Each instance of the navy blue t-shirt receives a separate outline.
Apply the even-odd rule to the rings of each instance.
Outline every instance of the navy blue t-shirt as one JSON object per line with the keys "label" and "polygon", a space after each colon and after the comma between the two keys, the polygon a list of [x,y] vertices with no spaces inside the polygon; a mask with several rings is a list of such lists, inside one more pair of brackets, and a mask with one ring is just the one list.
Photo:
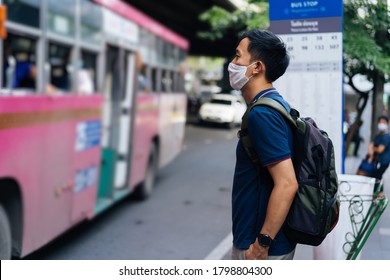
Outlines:
{"label": "navy blue t-shirt", "polygon": [[[273,185],[273,180],[269,173],[267,172],[261,176],[257,175],[256,167],[253,164],[245,151],[240,139],[236,151],[236,164],[233,183],[232,202],[233,238],[233,243],[235,247],[242,250],[246,250],[256,239],[264,223],[268,202]],[[259,158],[261,165],[266,168],[269,165],[291,158],[293,149],[293,137],[291,128],[284,118],[277,112],[274,109],[263,106],[255,106],[249,114],[248,123],[249,136]],[[269,255],[281,255],[289,253],[294,249],[296,244],[288,241],[282,230],[280,230],[269,250]],[[256,99],[265,95],[279,102],[288,110],[289,107],[280,94],[273,88],[261,92],[254,98]],[[255,224],[256,216],[258,220]]]}
{"label": "navy blue t-shirt", "polygon": [[386,133],[387,134],[380,134],[375,136],[374,141],[374,146],[377,147],[380,145],[384,145],[385,146],[385,150],[378,156],[378,162],[385,164],[389,164],[390,162],[390,134]]}

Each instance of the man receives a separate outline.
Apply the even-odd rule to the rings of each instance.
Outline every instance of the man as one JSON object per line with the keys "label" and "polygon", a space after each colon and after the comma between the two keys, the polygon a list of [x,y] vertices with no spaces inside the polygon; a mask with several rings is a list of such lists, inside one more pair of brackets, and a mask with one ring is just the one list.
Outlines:
{"label": "man", "polygon": [[[236,164],[233,184],[232,201],[233,239],[232,259],[293,259],[296,244],[290,242],[283,233],[283,224],[298,188],[292,161],[293,142],[292,131],[289,125],[277,111],[264,106],[255,106],[248,115],[248,133],[259,160],[260,170],[250,159],[244,149],[241,140],[238,142],[236,154]],[[274,81],[283,75],[289,63],[289,58],[285,46],[281,40],[270,32],[261,30],[253,30],[244,33],[236,49],[236,55],[229,65],[229,73],[230,83],[233,88],[241,91],[248,104],[260,98],[268,97],[277,101],[289,110],[288,105],[272,85]]]}
{"label": "man", "polygon": [[377,123],[377,128],[378,132],[374,139],[370,144],[368,150],[368,162],[376,161],[377,163],[376,169],[372,175],[376,178],[381,180],[384,173],[388,167],[390,162],[390,142],[389,125],[389,121],[388,117],[383,115],[378,118]]}

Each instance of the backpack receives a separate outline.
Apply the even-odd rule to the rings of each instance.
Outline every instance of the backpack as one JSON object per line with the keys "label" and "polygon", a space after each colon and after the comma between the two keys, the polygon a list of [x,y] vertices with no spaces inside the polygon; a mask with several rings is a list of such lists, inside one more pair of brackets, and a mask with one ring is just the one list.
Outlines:
{"label": "backpack", "polygon": [[270,98],[264,97],[255,101],[247,110],[242,119],[241,129],[238,133],[246,152],[261,174],[261,169],[259,162],[258,157],[251,143],[248,133],[248,117],[249,113],[254,106],[267,106],[279,112],[283,117],[293,127],[294,154],[293,163],[296,176],[298,183],[298,190],[285,221],[284,230],[287,237],[290,241],[303,244],[316,246],[320,245],[330,231],[331,232],[338,222],[340,202],[337,195],[338,189],[338,181],[335,166],[334,150],[332,142],[325,131],[319,129],[313,119],[309,118],[300,118],[297,110],[291,108],[290,113],[278,102]]}

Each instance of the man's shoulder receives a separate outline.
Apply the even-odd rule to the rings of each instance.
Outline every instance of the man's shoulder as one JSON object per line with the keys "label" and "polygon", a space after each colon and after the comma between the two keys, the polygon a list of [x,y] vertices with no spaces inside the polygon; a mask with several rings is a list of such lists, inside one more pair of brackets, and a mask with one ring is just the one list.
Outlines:
{"label": "man's shoulder", "polygon": [[[271,120],[275,120],[275,118],[279,120],[280,120],[284,119],[282,115],[274,109],[268,106],[262,105],[257,105],[252,108],[251,112],[249,112],[249,117],[250,119],[255,117],[260,120],[264,121],[268,119]],[[268,98],[272,99],[280,104],[288,111],[290,107],[286,101],[284,100],[282,96],[278,94],[274,95],[273,94],[263,98]]]}
{"label": "man's shoulder", "polygon": [[275,118],[277,112],[273,109],[267,106],[261,105],[257,105],[256,107],[255,105],[249,113],[249,122],[253,122],[254,121],[258,122],[271,121]]}
{"label": "man's shoulder", "polygon": [[387,139],[385,140],[390,139],[390,134],[388,133],[384,134],[380,134],[376,136],[376,138],[381,139]]}
{"label": "man's shoulder", "polygon": [[386,142],[390,142],[390,134],[388,133],[383,136],[385,137],[383,137]]}
{"label": "man's shoulder", "polygon": [[379,134],[375,136],[374,140],[374,144],[378,145],[382,144],[387,145],[390,141],[390,134]]}

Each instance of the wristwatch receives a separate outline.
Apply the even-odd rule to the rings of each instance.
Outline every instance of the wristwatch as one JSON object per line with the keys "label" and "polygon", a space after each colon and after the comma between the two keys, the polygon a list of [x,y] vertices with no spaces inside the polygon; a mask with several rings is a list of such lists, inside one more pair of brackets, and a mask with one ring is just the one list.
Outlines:
{"label": "wristwatch", "polygon": [[270,247],[273,241],[273,240],[270,236],[266,234],[261,234],[261,232],[258,236],[258,241],[259,245],[266,248]]}

